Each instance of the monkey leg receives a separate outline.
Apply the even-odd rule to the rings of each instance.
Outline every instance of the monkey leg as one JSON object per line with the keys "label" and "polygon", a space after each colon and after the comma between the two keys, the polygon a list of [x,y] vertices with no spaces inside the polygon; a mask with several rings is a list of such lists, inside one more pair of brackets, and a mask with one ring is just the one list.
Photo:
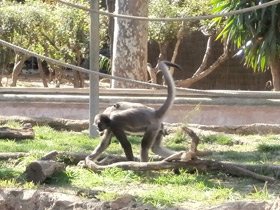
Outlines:
{"label": "monkey leg", "polygon": [[147,162],[149,159],[149,153],[148,155],[149,150],[152,146],[153,145],[157,135],[159,133],[159,129],[158,128],[150,127],[151,128],[147,128],[144,134],[141,144],[141,153],[140,158],[141,162]]}
{"label": "monkey leg", "polygon": [[97,160],[98,158],[105,150],[110,144],[111,142],[111,138],[113,137],[113,133],[110,129],[106,129],[104,132],[101,142],[99,144],[94,150],[87,158],[91,160]]}
{"label": "monkey leg", "polygon": [[175,151],[173,151],[164,147],[161,145],[162,143],[163,136],[161,131],[159,131],[157,136],[155,140],[153,146],[152,144],[151,150],[156,154],[164,158],[169,157],[171,155],[175,154]]}
{"label": "monkey leg", "polygon": [[124,151],[126,156],[129,161],[134,161],[134,157],[131,145],[129,141],[127,139],[126,135],[124,131],[120,129],[112,129],[113,132],[117,139],[120,143]]}

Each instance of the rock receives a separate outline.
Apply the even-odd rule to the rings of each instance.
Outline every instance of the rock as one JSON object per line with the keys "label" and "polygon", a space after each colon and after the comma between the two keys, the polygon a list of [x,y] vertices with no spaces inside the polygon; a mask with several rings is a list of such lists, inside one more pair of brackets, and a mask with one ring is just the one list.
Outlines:
{"label": "rock", "polygon": [[128,195],[124,195],[123,197],[118,198],[110,203],[112,204],[110,205],[112,210],[118,210],[123,208],[127,206],[131,201],[135,200],[134,196],[127,194]]}
{"label": "rock", "polygon": [[227,203],[214,207],[207,209],[208,210],[270,210],[272,204],[266,201],[259,201],[261,202],[253,201],[236,201],[238,202],[233,202]]}
{"label": "rock", "polygon": [[60,193],[54,192],[46,192],[39,190],[14,189],[0,189],[0,209],[3,210],[35,210],[81,210],[85,209],[98,210],[101,203],[94,200],[92,201],[87,199],[83,199],[77,196]]}
{"label": "rock", "polygon": [[[131,195],[125,195],[111,202],[101,202],[94,199],[87,199],[72,195],[62,193],[54,192],[48,192],[40,190],[16,189],[0,189],[0,210],[154,210],[158,209],[149,205],[144,205],[140,202],[135,201],[135,197]],[[209,208],[203,208],[203,210],[279,210],[280,204],[280,196],[274,201],[241,201],[233,202],[222,204],[218,206]],[[186,208],[168,207],[161,210],[187,210]]]}

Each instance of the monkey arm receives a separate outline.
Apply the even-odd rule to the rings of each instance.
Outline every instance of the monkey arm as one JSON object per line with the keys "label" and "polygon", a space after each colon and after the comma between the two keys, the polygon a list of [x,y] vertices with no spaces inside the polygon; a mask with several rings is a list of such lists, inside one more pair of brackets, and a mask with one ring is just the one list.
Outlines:
{"label": "monkey arm", "polygon": [[111,143],[111,139],[113,136],[113,134],[111,130],[110,129],[106,129],[104,132],[101,142],[99,144],[94,150],[87,158],[91,160],[97,160],[98,158],[110,144]]}

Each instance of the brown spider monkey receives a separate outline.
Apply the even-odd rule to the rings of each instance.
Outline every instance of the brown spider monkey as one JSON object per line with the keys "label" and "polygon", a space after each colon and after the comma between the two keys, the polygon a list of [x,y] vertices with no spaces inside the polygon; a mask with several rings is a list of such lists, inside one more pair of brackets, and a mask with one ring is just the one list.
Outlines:
{"label": "brown spider monkey", "polygon": [[168,94],[167,98],[161,107],[157,109],[150,108],[142,104],[137,103],[121,102],[120,107],[125,110],[120,110],[116,107],[109,107],[101,114],[95,115],[94,123],[97,127],[99,131],[104,132],[101,142],[99,144],[87,159],[92,160],[96,160],[109,145],[113,136],[115,136],[120,143],[125,153],[126,157],[129,161],[134,161],[134,157],[131,145],[127,139],[125,132],[138,133],[144,133],[141,143],[141,151],[140,158],[141,162],[147,162],[149,158],[148,152],[151,147],[153,152],[164,158],[174,154],[175,152],[161,146],[162,138],[162,121],[166,113],[173,104],[175,96],[175,87],[173,79],[168,69],[168,66],[172,66],[177,68],[182,69],[179,65],[166,61],[161,61],[158,68],[162,71],[165,78],[168,89]]}
{"label": "brown spider monkey", "polygon": [[[149,107],[141,103],[126,102],[124,101],[122,102],[118,102],[116,103],[112,106],[107,107],[102,114],[106,114],[109,115],[113,112],[121,111],[124,110],[132,108],[141,108],[150,110],[154,110],[154,108]],[[162,136],[164,136],[168,133],[164,130],[164,126],[162,122],[161,128],[161,132]],[[136,133],[138,132],[131,132],[131,134],[142,135],[144,134],[144,132]],[[101,131],[98,129],[99,131],[99,134],[102,135],[105,133]],[[126,133],[130,133],[128,132],[126,131]],[[102,130],[102,128],[100,129]]]}

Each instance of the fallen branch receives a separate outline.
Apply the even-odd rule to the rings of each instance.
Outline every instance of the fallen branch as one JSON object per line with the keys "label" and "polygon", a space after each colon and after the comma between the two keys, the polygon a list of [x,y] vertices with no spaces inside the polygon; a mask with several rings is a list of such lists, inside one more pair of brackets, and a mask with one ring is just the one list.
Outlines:
{"label": "fallen branch", "polygon": [[208,160],[199,160],[201,159],[190,160],[186,162],[178,161],[168,162],[164,160],[155,162],[134,162],[130,161],[124,162],[119,162],[108,165],[99,165],[95,162],[87,159],[86,162],[86,166],[91,169],[96,171],[111,168],[116,168],[114,167],[120,168],[124,170],[145,171],[156,170],[161,170],[181,168],[187,168],[185,169],[195,168],[201,172],[215,172],[217,171],[227,173],[231,175],[248,177],[266,182],[275,182],[274,178],[262,175],[257,174],[251,171],[238,167],[233,164],[223,163],[218,161]]}
{"label": "fallen branch", "polygon": [[25,170],[27,182],[28,181],[36,183],[41,183],[47,178],[52,176],[55,172],[60,171],[65,169],[65,165],[64,163],[56,162],[56,160],[55,160],[58,153],[56,151],[52,151],[41,158],[31,163],[26,167],[26,172]]}
{"label": "fallen branch", "polygon": [[7,127],[0,127],[0,139],[14,139],[19,140],[30,139],[34,139],[34,133],[32,128],[31,125],[29,125],[21,129],[15,129]]}
{"label": "fallen branch", "polygon": [[30,153],[19,152],[15,152],[17,153],[0,153],[0,160],[16,159],[23,157],[28,155]]}
{"label": "fallen branch", "polygon": [[185,126],[181,126],[181,129],[190,136],[192,140],[191,144],[190,151],[183,151],[172,155],[164,159],[166,161],[172,161],[177,160],[181,161],[186,162],[190,160],[194,159],[200,156],[207,156],[212,155],[212,152],[208,151],[199,151],[197,148],[200,141],[200,139],[194,132],[194,131],[189,128]]}
{"label": "fallen branch", "polygon": [[0,124],[4,124],[10,121],[13,121],[21,123],[28,123],[32,125],[33,126],[37,125],[38,126],[44,126],[46,125],[57,130],[68,130],[80,132],[80,131],[87,130],[89,125],[88,120],[74,120],[59,118],[55,118],[39,117],[41,118],[32,117],[12,116],[0,116]]}
{"label": "fallen branch", "polygon": [[103,170],[109,168],[113,168],[117,167],[126,170],[144,171],[155,170],[175,169],[180,168],[195,168],[199,171],[204,172],[215,172],[217,171],[227,173],[231,175],[248,177],[266,182],[275,182],[275,179],[272,177],[261,175],[256,173],[237,166],[233,164],[210,160],[203,160],[197,159],[197,156],[203,156],[211,154],[211,152],[205,151],[198,151],[197,148],[200,140],[198,136],[190,129],[185,126],[182,126],[183,131],[187,133],[192,139],[190,151],[183,151],[172,155],[168,157],[163,160],[154,162],[131,162],[133,161],[119,162],[111,163],[107,165],[103,165],[105,161],[97,163],[91,160],[86,158],[84,164],[87,167],[93,170]]}
{"label": "fallen branch", "polygon": [[[263,164],[255,165],[235,163],[220,162],[221,164],[233,166],[247,170],[255,173],[264,174],[271,174],[275,177],[279,177],[280,173],[280,166],[278,165],[271,165]],[[67,157],[70,160],[71,164],[78,164],[79,162],[84,160],[90,153],[86,153],[66,152],[62,152],[57,154],[58,159],[59,158],[63,158],[63,159]],[[116,156],[103,154],[100,158],[98,164],[104,166],[112,164],[119,162],[122,162],[127,160],[125,156]],[[19,152],[15,153],[0,153],[0,160],[15,159],[29,155],[29,153]],[[152,155],[151,160],[156,161],[162,161],[163,159],[157,156],[153,156]],[[201,171],[206,172],[207,166],[203,171],[203,167],[201,165],[200,170]],[[172,169],[171,165],[168,169]],[[176,159],[180,161],[180,158]],[[64,162],[68,162],[70,161],[66,161]],[[131,163],[133,162],[128,162]]]}
{"label": "fallen branch", "polygon": [[231,163],[229,163],[236,166],[253,172],[261,174],[268,174],[272,175],[277,178],[278,177],[280,177],[280,165],[264,164],[253,165],[249,164]]}

